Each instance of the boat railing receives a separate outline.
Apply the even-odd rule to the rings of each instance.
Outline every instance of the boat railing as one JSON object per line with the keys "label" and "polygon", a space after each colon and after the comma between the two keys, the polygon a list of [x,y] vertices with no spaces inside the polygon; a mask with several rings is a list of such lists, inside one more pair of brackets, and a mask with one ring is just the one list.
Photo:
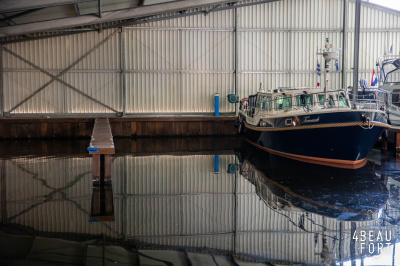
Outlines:
{"label": "boat railing", "polygon": [[[395,93],[379,88],[358,88],[358,92],[355,99],[356,105],[359,109],[373,109],[386,110],[389,106],[393,108],[398,109],[395,105],[394,107],[393,104],[400,106],[399,97],[393,97],[400,94],[400,93]],[[350,100],[353,100],[353,94],[350,86],[349,96]]]}
{"label": "boat railing", "polygon": [[314,90],[321,90],[321,87],[278,87],[278,91],[282,92],[286,91],[299,90],[307,90],[305,91]]}
{"label": "boat railing", "polygon": [[[274,116],[282,114],[293,114],[302,111],[306,113],[311,113],[316,110],[337,109],[337,110],[350,109],[352,108],[348,95],[343,89],[334,91],[300,94],[286,94],[278,95],[273,99],[269,99],[261,101],[257,100],[256,106],[250,106],[247,98],[243,99],[240,104],[240,110],[248,116],[259,116],[263,117]],[[385,99],[377,98],[375,99],[363,99],[358,102],[357,108],[361,109],[384,110],[385,106]],[[300,102],[298,97],[299,97],[305,97]]]}

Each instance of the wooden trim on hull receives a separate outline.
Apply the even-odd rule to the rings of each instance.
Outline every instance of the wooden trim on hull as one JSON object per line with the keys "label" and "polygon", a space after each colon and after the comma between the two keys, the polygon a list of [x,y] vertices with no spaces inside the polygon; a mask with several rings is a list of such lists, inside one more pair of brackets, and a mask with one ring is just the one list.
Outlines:
{"label": "wooden trim on hull", "polygon": [[[341,123],[323,124],[310,125],[293,127],[278,128],[272,127],[274,128],[265,128],[255,127],[250,125],[246,123],[244,123],[245,127],[255,131],[278,131],[291,130],[310,129],[321,128],[338,127],[359,126],[368,127],[368,123],[362,122],[349,122],[345,123]],[[387,128],[388,128],[392,127],[390,125],[378,122],[370,122],[370,125]]]}
{"label": "wooden trim on hull", "polygon": [[365,165],[367,160],[366,159],[366,158],[359,160],[355,161],[345,160],[334,159],[330,159],[315,157],[306,156],[294,154],[287,153],[278,151],[261,146],[245,138],[245,140],[254,146],[268,152],[292,159],[310,163],[326,165],[327,166],[337,167],[342,168],[355,169],[359,168]]}

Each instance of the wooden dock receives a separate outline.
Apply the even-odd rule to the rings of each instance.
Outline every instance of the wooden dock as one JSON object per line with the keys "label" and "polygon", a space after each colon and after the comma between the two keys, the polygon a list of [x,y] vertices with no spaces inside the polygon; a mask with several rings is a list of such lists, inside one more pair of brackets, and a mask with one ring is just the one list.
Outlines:
{"label": "wooden dock", "polygon": [[90,144],[87,149],[93,158],[92,166],[93,180],[92,208],[90,221],[114,221],[115,219],[114,215],[112,190],[111,181],[111,155],[115,153],[115,149],[110,124],[108,118],[96,119],[94,125]]}
{"label": "wooden dock", "polygon": [[108,118],[104,118],[106,119],[96,119],[94,125],[93,131],[89,148],[88,147],[89,154],[106,154],[108,155],[115,154],[115,150],[112,133],[110,125]]}

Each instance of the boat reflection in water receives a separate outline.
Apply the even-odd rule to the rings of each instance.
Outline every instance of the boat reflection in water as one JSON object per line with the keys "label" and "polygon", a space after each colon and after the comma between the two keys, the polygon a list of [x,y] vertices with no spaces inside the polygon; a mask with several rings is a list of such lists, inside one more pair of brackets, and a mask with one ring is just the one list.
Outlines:
{"label": "boat reflection in water", "polygon": [[[387,217],[381,211],[386,208],[385,213],[390,208],[387,204],[389,192],[386,186],[387,176],[378,174],[380,166],[370,161],[357,166],[353,169],[343,165],[323,165],[310,163],[283,157],[260,150],[245,142],[243,146],[236,154],[240,163],[240,174],[254,186],[259,197],[265,204],[279,216],[284,217],[293,225],[291,230],[293,234],[297,234],[296,226],[306,235],[307,243],[311,244],[314,236],[314,255],[320,255],[319,263],[333,263],[345,260],[366,257],[379,254],[377,249],[386,242],[397,241],[392,238],[397,235],[398,227],[384,226]],[[381,241],[371,241],[367,242],[353,239],[357,236],[360,240],[360,234],[372,232],[375,238],[379,232],[383,234],[389,233],[385,240],[386,234]]]}
{"label": "boat reflection in water", "polygon": [[371,162],[364,163],[356,169],[349,169],[347,165],[343,165],[343,168],[303,162],[268,153],[245,143],[243,149],[237,153],[241,163],[241,175],[255,185],[258,195],[269,204],[285,210],[291,210],[295,207],[297,212],[310,212],[333,218],[349,221],[356,221],[376,219],[378,211],[384,207],[389,195],[385,183],[375,174],[375,164]]}
{"label": "boat reflection in water", "polygon": [[[343,169],[295,161],[269,154],[247,145],[232,148],[232,140],[225,139],[206,138],[202,139],[149,139],[115,142],[118,153],[113,157],[112,178],[114,221],[90,221],[93,183],[91,173],[91,157],[76,152],[85,148],[73,149],[73,143],[68,146],[70,150],[59,155],[45,156],[46,151],[54,151],[67,145],[42,146],[39,150],[19,141],[16,148],[8,142],[6,146],[14,153],[1,154],[1,180],[0,265],[44,263],[67,263],[71,265],[94,265],[114,263],[157,265],[214,265],[250,265],[258,263],[287,264],[301,263],[314,265],[372,259],[378,255],[392,263],[395,244],[398,240],[399,202],[399,182],[396,183],[398,172],[392,164],[381,165],[370,162],[357,169]],[[363,231],[377,233],[391,232],[391,240],[366,241],[365,246],[390,243],[384,250],[362,248],[362,241],[352,238]],[[30,148],[29,155],[26,150],[18,154],[14,151],[19,147]],[[33,154],[38,150],[42,151],[39,158]],[[161,145],[153,145],[156,141]]]}

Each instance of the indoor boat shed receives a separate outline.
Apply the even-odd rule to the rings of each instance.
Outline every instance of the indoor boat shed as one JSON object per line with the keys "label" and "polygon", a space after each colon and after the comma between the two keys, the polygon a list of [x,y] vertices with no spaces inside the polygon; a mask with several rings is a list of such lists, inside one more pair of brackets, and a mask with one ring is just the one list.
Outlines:
{"label": "indoor boat shed", "polygon": [[[258,91],[261,82],[267,90],[282,87],[313,87],[323,83],[323,77],[316,74],[317,60],[322,64],[322,57],[318,59],[316,53],[322,50],[327,37],[337,48],[341,48],[337,71],[331,71],[331,88],[346,88],[353,85],[353,68],[355,13],[355,1],[349,0],[227,0],[223,1],[209,0],[162,1],[154,0],[99,0],[0,1],[0,78],[0,117],[0,138],[42,138],[87,137],[91,135],[95,117],[109,117],[114,137],[131,136],[233,135],[238,131],[232,126],[238,110],[238,103],[229,103],[228,94],[235,94],[240,99]],[[361,8],[359,44],[359,78],[370,80],[378,57],[388,53],[392,46],[394,55],[400,53],[399,12],[362,1]],[[214,115],[217,107],[220,116]]]}
{"label": "indoor boat shed", "polygon": [[[259,91],[261,82],[264,89],[324,86],[324,75],[317,75],[317,63],[324,69],[321,53],[327,40],[340,50],[337,65],[332,64],[330,89],[352,88],[361,78],[370,81],[380,55],[400,55],[400,12],[361,0],[90,0],[52,0],[0,1],[0,264],[31,264],[106,265],[119,263],[126,265],[336,265],[362,265],[381,251],[367,253],[362,245],[373,242],[356,241],[353,235],[362,231],[391,232],[394,238],[386,239],[385,261],[394,266],[399,261],[400,217],[400,196],[399,159],[374,151],[361,165],[337,167],[272,155],[256,156],[261,150],[241,140],[234,125],[239,113],[239,103],[228,96],[236,95],[239,100]],[[355,64],[354,55],[359,47],[359,62]]]}

